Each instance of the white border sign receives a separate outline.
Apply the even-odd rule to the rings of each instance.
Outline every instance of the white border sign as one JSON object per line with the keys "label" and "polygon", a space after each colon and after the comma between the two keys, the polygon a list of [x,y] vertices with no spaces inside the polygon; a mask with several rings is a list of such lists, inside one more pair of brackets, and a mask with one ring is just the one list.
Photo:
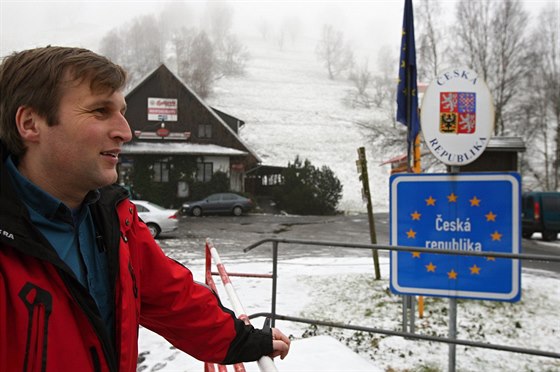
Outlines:
{"label": "white border sign", "polygon": [[421,109],[421,125],[425,143],[435,157],[447,165],[459,166],[469,164],[478,158],[484,151],[492,135],[494,127],[494,107],[491,93],[483,80],[474,71],[464,68],[456,68],[444,72],[431,83],[424,94]]}

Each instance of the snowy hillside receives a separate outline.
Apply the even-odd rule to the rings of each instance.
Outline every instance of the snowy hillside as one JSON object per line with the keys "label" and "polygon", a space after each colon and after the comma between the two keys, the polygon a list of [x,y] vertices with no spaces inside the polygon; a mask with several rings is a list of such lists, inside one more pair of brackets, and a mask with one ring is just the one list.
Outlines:
{"label": "snowy hillside", "polygon": [[253,39],[247,46],[251,56],[245,76],[218,80],[215,93],[208,101],[213,106],[247,122],[240,132],[242,138],[260,157],[264,165],[286,166],[289,162],[293,162],[296,156],[309,159],[314,166],[329,166],[343,184],[343,196],[338,209],[348,212],[364,212],[366,208],[361,196],[361,186],[356,169],[357,149],[362,146],[366,146],[370,186],[375,212],[388,211],[388,188],[389,166],[378,166],[390,157],[372,159],[370,148],[355,122],[371,120],[375,112],[370,109],[351,109],[341,102],[353,85],[345,79],[329,80],[326,71],[317,59],[311,42],[285,47],[282,52],[276,45]]}

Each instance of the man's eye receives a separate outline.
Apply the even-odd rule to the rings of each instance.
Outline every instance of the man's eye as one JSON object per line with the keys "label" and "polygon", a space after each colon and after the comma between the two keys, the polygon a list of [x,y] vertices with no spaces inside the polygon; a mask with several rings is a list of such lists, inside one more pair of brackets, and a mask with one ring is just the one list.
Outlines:
{"label": "man's eye", "polygon": [[92,112],[93,113],[97,115],[106,115],[108,112],[107,108],[103,107],[98,107],[100,108],[93,109]]}

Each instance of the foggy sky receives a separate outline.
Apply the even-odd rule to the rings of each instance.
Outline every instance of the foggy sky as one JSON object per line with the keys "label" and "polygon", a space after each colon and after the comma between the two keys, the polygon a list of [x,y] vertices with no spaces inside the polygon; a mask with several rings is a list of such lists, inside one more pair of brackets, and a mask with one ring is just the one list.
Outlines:
{"label": "foggy sky", "polygon": [[[139,15],[153,14],[158,15],[166,4],[162,1],[126,0],[111,1],[107,0],[60,0],[56,1],[0,0],[0,57],[15,51],[38,46],[55,45],[80,46],[96,50],[101,39],[109,30],[125,24]],[[302,32],[307,37],[316,37],[322,24],[329,23],[344,32],[345,36],[353,42],[355,48],[370,48],[375,51],[383,45],[397,45],[400,41],[400,32],[404,0],[299,1],[235,0],[227,3],[234,5],[234,19],[233,32],[239,35],[241,39],[256,35],[258,22],[266,21],[273,27],[277,27],[288,17],[296,17],[302,24]],[[558,0],[525,0],[526,8],[532,15],[536,15],[543,6],[555,4]],[[207,1],[191,1],[182,1],[199,20]],[[455,0],[443,0],[444,8],[453,13]],[[170,3],[181,3],[176,0]]]}

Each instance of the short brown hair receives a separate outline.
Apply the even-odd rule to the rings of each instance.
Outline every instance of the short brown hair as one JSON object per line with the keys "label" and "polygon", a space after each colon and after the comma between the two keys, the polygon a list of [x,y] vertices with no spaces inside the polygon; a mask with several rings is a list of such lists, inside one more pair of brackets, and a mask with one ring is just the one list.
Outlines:
{"label": "short brown hair", "polygon": [[123,68],[106,58],[86,49],[69,47],[48,46],[14,53],[4,58],[0,66],[0,139],[6,146],[9,152],[19,157],[25,153],[25,148],[16,127],[15,118],[18,107],[27,106],[36,110],[38,114],[44,117],[49,125],[56,125],[58,121],[58,111],[64,83],[69,80],[80,82],[89,81],[92,92],[110,91],[112,93],[124,88],[126,81],[126,73]]}

